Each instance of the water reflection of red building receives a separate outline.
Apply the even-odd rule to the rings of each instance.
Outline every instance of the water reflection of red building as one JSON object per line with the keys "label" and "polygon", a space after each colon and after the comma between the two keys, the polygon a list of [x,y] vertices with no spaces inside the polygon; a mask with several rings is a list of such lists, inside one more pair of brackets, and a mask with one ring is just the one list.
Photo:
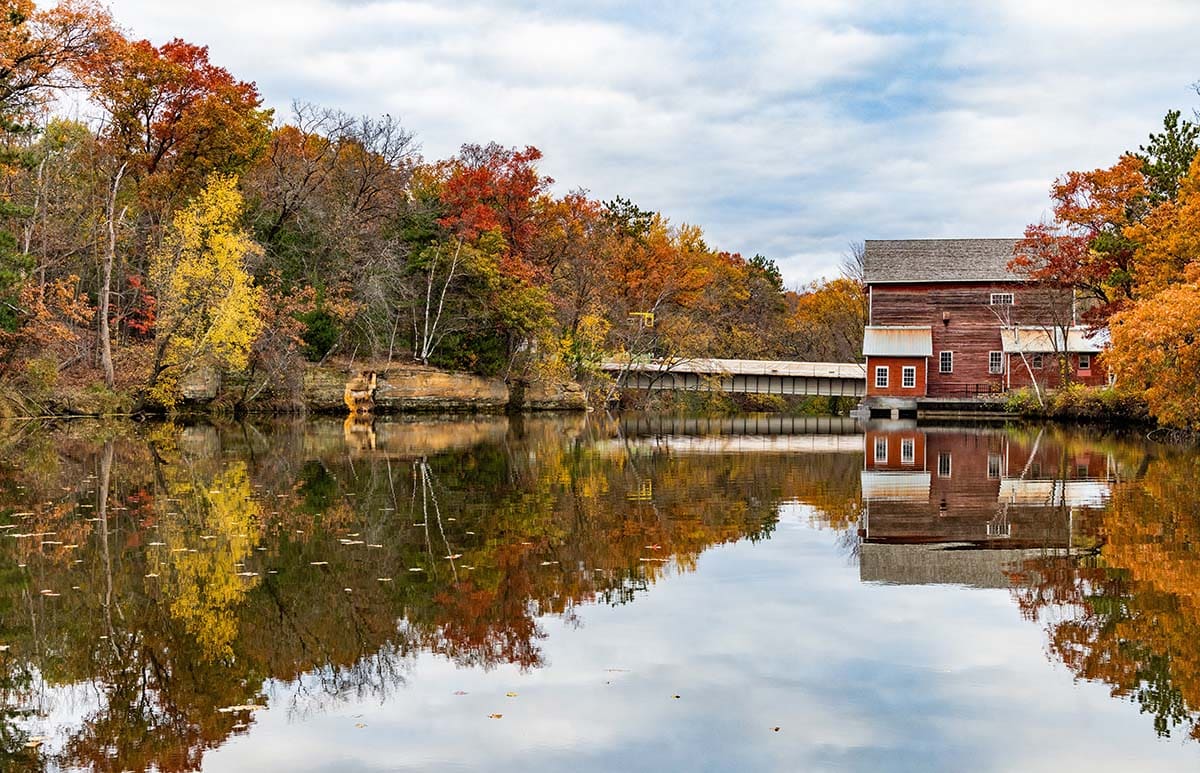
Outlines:
{"label": "water reflection of red building", "polygon": [[[942,552],[970,548],[1000,551],[1004,554],[970,556],[971,563],[1003,563],[1020,558],[1022,551],[1068,551],[1077,546],[1075,537],[1080,515],[1104,505],[1115,470],[1110,455],[1090,450],[1069,450],[1047,440],[1042,433],[1016,435],[998,430],[962,431],[889,423],[868,428],[864,437],[865,462],[862,477],[864,512],[862,526],[864,579],[907,581],[887,574],[898,572],[923,577],[919,582],[975,582],[956,576],[973,574],[963,563],[968,556],[935,556],[928,551],[896,551],[874,546],[942,546]],[[939,579],[937,567],[928,565],[942,559],[959,567],[946,569],[950,576]],[[995,579],[1003,576],[997,566],[990,573],[974,566]]]}

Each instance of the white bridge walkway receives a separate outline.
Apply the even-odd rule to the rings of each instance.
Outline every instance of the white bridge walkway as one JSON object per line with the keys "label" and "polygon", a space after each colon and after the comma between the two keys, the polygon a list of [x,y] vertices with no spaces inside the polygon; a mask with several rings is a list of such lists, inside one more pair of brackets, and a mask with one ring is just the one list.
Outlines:
{"label": "white bridge walkway", "polygon": [[696,358],[688,359],[633,361],[612,360],[601,363],[601,369],[615,377],[620,387],[628,389],[653,390],[721,391],[731,393],[794,395],[819,395],[839,397],[863,397],[866,393],[866,374],[864,365],[857,363],[833,363]]}

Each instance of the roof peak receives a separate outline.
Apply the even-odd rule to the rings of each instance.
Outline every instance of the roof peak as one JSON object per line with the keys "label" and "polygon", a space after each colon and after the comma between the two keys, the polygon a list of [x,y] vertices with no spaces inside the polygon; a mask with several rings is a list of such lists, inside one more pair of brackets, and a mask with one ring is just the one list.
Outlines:
{"label": "roof peak", "polygon": [[864,279],[869,284],[947,282],[1013,282],[1022,279],[1007,269],[1019,240],[1015,238],[943,238],[939,239],[907,239],[865,240]]}

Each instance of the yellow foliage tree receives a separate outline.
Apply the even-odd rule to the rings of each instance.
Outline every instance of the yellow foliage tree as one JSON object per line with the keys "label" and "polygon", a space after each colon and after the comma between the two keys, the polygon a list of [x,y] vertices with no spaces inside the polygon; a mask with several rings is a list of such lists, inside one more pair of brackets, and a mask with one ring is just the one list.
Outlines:
{"label": "yellow foliage tree", "polygon": [[1112,348],[1105,358],[1108,368],[1127,387],[1142,388],[1150,411],[1161,424],[1200,430],[1200,403],[1195,399],[1200,392],[1200,260],[1190,264],[1184,272],[1185,281],[1170,284],[1156,294],[1140,299],[1112,319]]}
{"label": "yellow foliage tree", "polygon": [[240,225],[244,202],[233,177],[215,175],[191,204],[176,215],[162,248],[153,257],[150,276],[158,295],[159,316],[156,327],[156,349],[150,396],[170,408],[179,400],[179,379],[200,365],[212,365],[233,370],[245,368],[250,350],[261,328],[259,312],[261,294],[246,269],[246,259],[262,254],[261,248]]}
{"label": "yellow foliage tree", "polygon": [[1187,265],[1200,260],[1200,154],[1191,163],[1188,174],[1179,181],[1179,191],[1175,200],[1167,200],[1157,206],[1140,222],[1125,229],[1126,237],[1138,244],[1133,260],[1134,266],[1135,290],[1139,297],[1150,297],[1171,284],[1182,280]]}

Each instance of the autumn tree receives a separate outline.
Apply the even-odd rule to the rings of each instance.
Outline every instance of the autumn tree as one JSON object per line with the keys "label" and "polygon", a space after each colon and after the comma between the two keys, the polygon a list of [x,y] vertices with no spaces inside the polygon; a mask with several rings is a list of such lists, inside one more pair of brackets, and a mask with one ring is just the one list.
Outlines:
{"label": "autumn tree", "polygon": [[234,178],[215,175],[190,205],[176,214],[162,248],[154,253],[150,272],[159,302],[151,392],[153,398],[170,407],[178,401],[180,379],[200,366],[213,365],[232,370],[245,368],[251,346],[261,326],[258,310],[261,299],[246,268],[247,261],[262,253],[260,248],[240,225],[244,206]]}
{"label": "autumn tree", "polygon": [[1200,125],[1182,118],[1179,110],[1170,110],[1163,120],[1163,132],[1150,134],[1148,144],[1141,146],[1136,156],[1142,161],[1150,196],[1153,201],[1174,200],[1179,190],[1179,182],[1186,176],[1194,158],[1200,150]]}
{"label": "autumn tree", "polygon": [[1131,300],[1134,295],[1132,269],[1134,246],[1125,233],[1126,227],[1137,221],[1143,212],[1148,191],[1142,161],[1133,155],[1125,155],[1113,167],[1083,172],[1071,172],[1055,181],[1050,190],[1054,203],[1052,221],[1027,226],[1023,239],[1018,242],[1009,268],[1032,282],[1079,293],[1090,304],[1085,318],[1098,325]]}
{"label": "autumn tree", "polygon": [[805,361],[850,362],[861,360],[864,331],[867,319],[864,288],[856,281],[847,277],[832,280],[815,282],[788,297],[789,310],[786,324],[785,353],[788,358]]}

